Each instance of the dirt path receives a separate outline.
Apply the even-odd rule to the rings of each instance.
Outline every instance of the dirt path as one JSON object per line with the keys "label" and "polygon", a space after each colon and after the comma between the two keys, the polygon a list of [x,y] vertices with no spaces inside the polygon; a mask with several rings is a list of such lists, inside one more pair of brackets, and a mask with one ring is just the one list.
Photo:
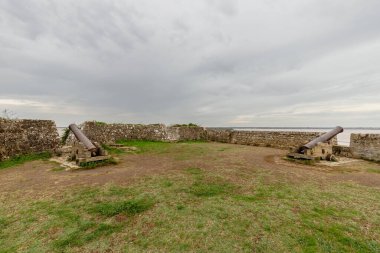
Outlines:
{"label": "dirt path", "polygon": [[43,196],[57,193],[71,187],[98,185],[102,185],[107,183],[126,184],[147,176],[161,175],[169,173],[176,173],[176,171],[191,167],[198,167],[208,170],[217,170],[222,169],[231,174],[231,180],[234,180],[234,173],[254,173],[260,170],[266,170],[271,176],[269,180],[285,179],[295,183],[309,180],[321,183],[343,181],[352,181],[367,186],[380,187],[380,164],[363,161],[353,160],[334,167],[322,165],[311,166],[290,162],[283,159],[287,151],[277,149],[216,143],[200,143],[198,144],[174,144],[167,153],[125,154],[120,157],[120,163],[116,165],[85,170],[69,171],[52,171],[58,165],[52,162],[40,161],[31,162],[20,166],[0,171],[0,195],[6,196],[11,193],[16,193],[21,196],[30,194]]}

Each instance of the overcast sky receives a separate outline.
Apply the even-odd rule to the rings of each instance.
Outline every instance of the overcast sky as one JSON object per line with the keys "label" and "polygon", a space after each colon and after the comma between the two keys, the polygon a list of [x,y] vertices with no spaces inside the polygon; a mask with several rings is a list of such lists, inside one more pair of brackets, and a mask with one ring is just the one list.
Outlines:
{"label": "overcast sky", "polygon": [[133,1],[119,0],[0,0],[0,109],[12,110],[20,118],[54,119],[59,126],[91,120],[138,123],[196,123],[206,126],[350,126],[380,126],[380,0],[374,0],[260,0],[137,0]]}

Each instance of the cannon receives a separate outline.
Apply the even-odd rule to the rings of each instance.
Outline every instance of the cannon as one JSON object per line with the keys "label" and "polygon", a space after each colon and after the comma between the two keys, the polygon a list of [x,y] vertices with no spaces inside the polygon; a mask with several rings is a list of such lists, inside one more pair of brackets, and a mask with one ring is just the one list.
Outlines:
{"label": "cannon", "polygon": [[314,139],[301,147],[300,146],[299,153],[300,153],[304,154],[307,150],[311,149],[318,145],[320,143],[327,142],[340,133],[344,131],[342,127],[338,126],[332,130]]}
{"label": "cannon", "polygon": [[69,128],[76,138],[77,139],[73,144],[71,152],[71,159],[75,161],[78,165],[92,162],[96,162],[109,159],[110,157],[107,152],[107,151],[102,148],[97,142],[93,142],[82,132],[78,126],[74,124],[69,124]]}
{"label": "cannon", "polygon": [[337,126],[332,130],[314,139],[298,148],[296,153],[288,153],[288,157],[299,159],[303,159],[312,160],[314,159],[329,160],[329,161],[336,160],[336,158],[333,154],[332,150],[333,144],[331,141],[335,136],[344,131],[343,127]]}
{"label": "cannon", "polygon": [[69,127],[69,128],[73,133],[75,136],[89,151],[94,152],[98,149],[97,148],[84,134],[79,128],[78,126],[74,124],[70,124]]}

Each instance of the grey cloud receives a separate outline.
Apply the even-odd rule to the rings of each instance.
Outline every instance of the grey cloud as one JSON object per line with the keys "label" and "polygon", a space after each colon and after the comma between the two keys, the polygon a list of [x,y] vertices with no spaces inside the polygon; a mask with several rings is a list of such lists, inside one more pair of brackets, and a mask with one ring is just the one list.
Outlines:
{"label": "grey cloud", "polygon": [[[378,70],[374,67],[380,64],[380,49],[377,45],[380,40],[379,21],[380,2],[376,1],[311,1],[307,4],[301,0],[288,3],[281,1],[182,1],[166,0],[158,2],[146,1],[21,1],[1,0],[0,5],[0,82],[0,108],[9,108],[22,117],[53,118],[61,125],[91,119],[148,123],[156,122],[171,123],[192,121],[211,126],[244,125],[265,125],[272,126],[309,124],[335,126],[334,120],[353,125],[360,121],[380,125],[380,118],[364,110],[350,113],[351,118],[347,117],[347,112],[339,112],[333,116],[326,116],[323,105],[328,104],[345,106],[377,103],[377,95],[380,91]],[[39,106],[18,105],[10,103],[8,99],[40,102]],[[312,106],[313,111],[300,113],[298,108]],[[290,108],[279,114],[283,108]]]}
{"label": "grey cloud", "polygon": [[238,1],[221,0],[217,1],[213,0],[208,0],[208,1],[212,8],[215,8],[223,14],[227,16],[233,16],[237,15],[238,11]]}

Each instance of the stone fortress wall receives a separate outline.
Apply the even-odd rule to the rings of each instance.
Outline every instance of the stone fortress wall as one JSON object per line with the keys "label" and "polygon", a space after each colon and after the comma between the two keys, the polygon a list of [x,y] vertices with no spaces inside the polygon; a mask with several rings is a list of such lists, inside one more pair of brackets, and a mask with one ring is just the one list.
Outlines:
{"label": "stone fortress wall", "polygon": [[197,140],[206,140],[206,131],[203,127],[185,126],[166,126],[162,124],[152,124],[148,125],[134,124],[107,124],[99,122],[90,121],[82,123],[82,129],[86,136],[93,141],[101,143],[114,143],[118,140],[137,140],[160,141],[174,141]]}
{"label": "stone fortress wall", "polygon": [[[194,126],[166,126],[162,124],[152,124],[148,125],[134,124],[109,124],[93,121],[87,121],[82,124],[82,130],[91,140],[101,143],[113,143],[120,139],[131,140],[172,141],[194,141],[198,140],[247,145],[278,148],[283,149],[296,148],[322,134],[321,132],[264,131],[237,131],[231,130],[206,128]],[[60,144],[57,129],[53,121],[45,120],[14,120],[0,119],[0,160],[17,155],[36,152],[49,151],[54,151],[59,148]],[[351,140],[350,147],[334,146],[334,153],[341,156],[359,158],[376,161],[380,161],[380,134],[351,134]],[[338,143],[335,136],[332,143]]]}
{"label": "stone fortress wall", "polygon": [[[92,140],[101,143],[111,143],[121,139],[130,140],[174,141],[190,141],[199,140],[248,145],[279,148],[283,149],[296,148],[320,135],[320,132],[289,132],[261,131],[237,131],[214,129],[210,129],[194,126],[167,126],[159,124],[153,125],[110,124],[94,122],[85,122],[82,128],[84,133]],[[336,136],[333,141],[336,145],[337,141]]]}
{"label": "stone fortress wall", "polygon": [[351,134],[350,141],[350,149],[353,157],[356,158],[366,159],[367,160],[380,161],[380,134]]}
{"label": "stone fortress wall", "polygon": [[0,161],[17,155],[42,152],[46,151],[53,152],[59,147],[59,138],[56,126],[54,121],[46,120],[11,120],[0,118]]}
{"label": "stone fortress wall", "polygon": [[[236,144],[257,146],[266,147],[271,147],[283,149],[297,148],[324,133],[319,132],[305,132],[283,131],[239,131],[229,130],[211,129],[207,129],[207,140],[212,141],[219,142]],[[332,140],[335,145],[337,141],[336,137]]]}
{"label": "stone fortress wall", "polygon": [[[284,149],[297,148],[322,134],[322,132],[304,132],[282,131],[240,131],[211,128],[206,128],[190,126],[181,126],[177,127],[171,126],[166,126],[161,124],[149,125],[123,124],[106,124],[94,122],[84,122],[83,129],[85,133],[91,139],[103,143],[114,142],[120,139],[135,140],[172,141],[182,141],[201,140],[236,144],[269,147]],[[358,158],[376,161],[380,161],[380,134],[352,134],[351,137],[350,147],[341,146],[337,145],[337,136],[332,139],[334,155]]]}

